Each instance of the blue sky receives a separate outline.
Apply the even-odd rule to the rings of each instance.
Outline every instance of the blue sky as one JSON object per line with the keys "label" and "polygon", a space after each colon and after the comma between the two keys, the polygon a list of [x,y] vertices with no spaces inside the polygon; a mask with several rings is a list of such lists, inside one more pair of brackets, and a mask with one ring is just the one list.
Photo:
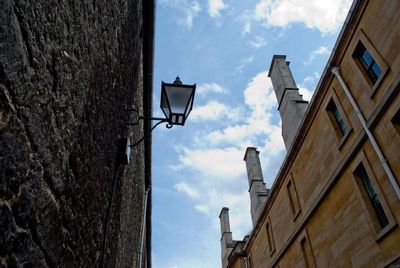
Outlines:
{"label": "blue sky", "polygon": [[350,0],[250,0],[243,1],[225,0],[157,0],[154,78],[154,116],[161,116],[159,105],[160,81],[173,82],[177,74],[185,84],[197,84],[194,108],[184,127],[176,126],[169,130],[161,126],[153,132],[153,267],[158,268],[212,268],[221,267],[220,256],[220,231],[218,215],[223,206],[229,207],[233,238],[239,240],[251,230],[251,224],[247,177],[243,156],[248,145],[259,148],[264,177],[267,187],[271,186],[285,155],[284,145],[281,136],[280,119],[272,86],[267,74],[273,54],[286,54],[296,82],[306,100],[310,100],[315,87],[324,68],[351,3]]}

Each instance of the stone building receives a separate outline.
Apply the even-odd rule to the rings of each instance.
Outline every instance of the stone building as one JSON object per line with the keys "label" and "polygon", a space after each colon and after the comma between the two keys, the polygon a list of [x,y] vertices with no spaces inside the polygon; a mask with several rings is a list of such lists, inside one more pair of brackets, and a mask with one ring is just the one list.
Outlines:
{"label": "stone building", "polygon": [[352,6],[310,103],[306,104],[298,93],[285,56],[275,55],[272,60],[269,73],[279,103],[278,107],[282,120],[282,132],[287,152],[286,156],[271,189],[265,188],[257,148],[248,148],[245,155],[249,184],[253,229],[243,240],[234,241],[230,229],[228,208],[223,208],[220,215],[222,266],[232,268],[297,267],[400,267],[400,110],[400,2],[387,0],[355,0]]}
{"label": "stone building", "polygon": [[[0,0],[0,267],[151,267],[151,191],[151,140],[148,136],[143,143],[132,149],[130,165],[121,166],[116,160],[118,137],[130,137],[136,141],[151,128],[147,121],[131,128],[127,124],[133,115],[126,107],[138,109],[146,116],[151,115],[154,23],[154,1],[96,1]],[[107,213],[115,180],[112,214]],[[109,222],[108,234],[105,240],[107,222]]]}

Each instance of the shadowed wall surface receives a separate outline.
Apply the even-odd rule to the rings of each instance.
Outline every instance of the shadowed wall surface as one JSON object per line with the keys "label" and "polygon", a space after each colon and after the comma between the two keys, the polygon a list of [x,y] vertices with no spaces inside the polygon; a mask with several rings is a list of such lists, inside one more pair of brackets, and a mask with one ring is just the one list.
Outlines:
{"label": "shadowed wall surface", "polygon": [[[129,130],[125,124],[129,119],[129,113],[121,107],[127,106],[143,107],[142,1],[38,1],[0,0],[0,263],[2,267],[29,264],[34,266],[91,267],[100,264],[101,250],[113,173],[116,168],[115,158],[117,137],[131,135],[138,139],[142,127]],[[130,166],[119,169],[117,187],[107,247],[107,261],[110,266],[130,267],[137,262],[140,243],[144,185],[144,150],[142,146],[134,149]]]}

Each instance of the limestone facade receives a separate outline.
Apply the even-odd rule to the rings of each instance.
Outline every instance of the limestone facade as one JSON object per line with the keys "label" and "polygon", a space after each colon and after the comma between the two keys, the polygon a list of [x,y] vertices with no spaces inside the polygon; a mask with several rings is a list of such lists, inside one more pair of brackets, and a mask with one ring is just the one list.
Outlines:
{"label": "limestone facade", "polygon": [[[400,1],[376,0],[355,0],[312,99],[298,128],[260,215],[250,234],[242,242],[243,246],[233,248],[224,267],[237,268],[292,267],[400,267],[400,197],[398,193],[400,181]],[[359,109],[359,114],[345,92],[343,85],[331,71],[333,67],[339,67],[340,75]],[[365,120],[365,127],[360,119],[360,114]],[[382,153],[382,160],[377,150]]]}

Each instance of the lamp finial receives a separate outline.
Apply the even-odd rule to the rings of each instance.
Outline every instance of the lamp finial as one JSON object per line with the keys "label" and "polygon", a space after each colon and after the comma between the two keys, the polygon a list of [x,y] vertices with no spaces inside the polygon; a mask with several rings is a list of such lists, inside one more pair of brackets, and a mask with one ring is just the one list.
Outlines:
{"label": "lamp finial", "polygon": [[177,76],[174,82],[174,84],[178,85],[182,85],[182,83],[179,77],[180,76]]}

